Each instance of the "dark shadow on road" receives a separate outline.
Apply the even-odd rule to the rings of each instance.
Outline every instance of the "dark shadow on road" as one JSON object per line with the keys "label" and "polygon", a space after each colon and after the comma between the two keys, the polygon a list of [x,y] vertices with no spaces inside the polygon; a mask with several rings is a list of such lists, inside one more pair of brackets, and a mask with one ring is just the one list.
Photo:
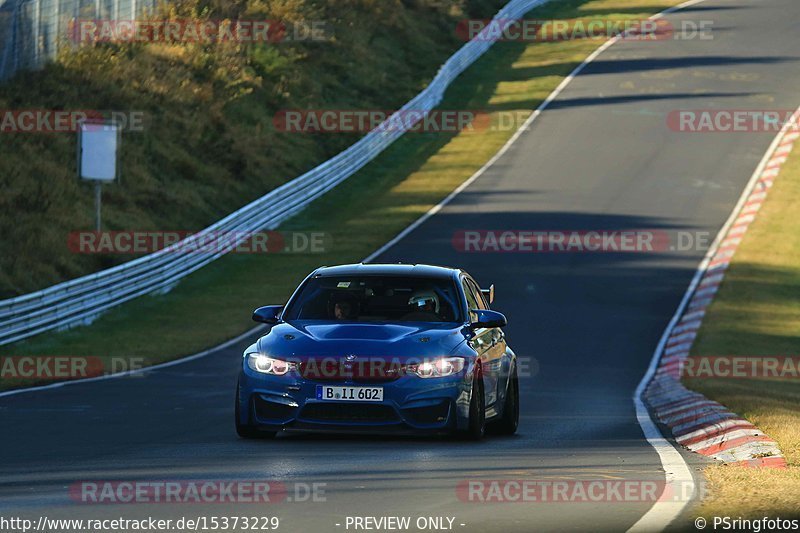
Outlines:
{"label": "dark shadow on road", "polygon": [[692,56],[661,58],[633,59],[595,60],[582,71],[581,75],[592,75],[618,73],[624,73],[674,69],[699,68],[752,64],[773,64],[795,62],[800,60],[796,57],[755,56],[750,57],[710,56]]}
{"label": "dark shadow on road", "polygon": [[611,105],[628,103],[654,101],[679,100],[684,100],[710,98],[731,98],[748,96],[753,93],[726,93],[710,92],[708,93],[678,93],[656,94],[643,94],[619,96],[602,96],[587,98],[574,98],[570,99],[564,98],[553,101],[547,108],[551,110],[578,107],[598,107],[606,105]]}

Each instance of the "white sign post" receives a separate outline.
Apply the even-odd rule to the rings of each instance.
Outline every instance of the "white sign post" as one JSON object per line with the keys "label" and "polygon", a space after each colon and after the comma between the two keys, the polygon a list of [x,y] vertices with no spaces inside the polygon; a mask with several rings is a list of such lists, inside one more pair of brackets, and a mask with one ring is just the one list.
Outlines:
{"label": "white sign post", "polygon": [[78,134],[78,171],[80,179],[93,181],[95,185],[96,230],[101,231],[101,188],[103,182],[114,182],[118,176],[118,151],[120,143],[120,129],[118,124],[112,121],[97,121],[87,120],[80,123]]}

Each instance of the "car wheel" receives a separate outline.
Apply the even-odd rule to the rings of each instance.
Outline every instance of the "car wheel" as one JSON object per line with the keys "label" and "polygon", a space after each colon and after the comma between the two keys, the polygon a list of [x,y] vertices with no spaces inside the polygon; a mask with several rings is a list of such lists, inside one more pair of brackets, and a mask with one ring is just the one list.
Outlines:
{"label": "car wheel", "polygon": [[508,388],[504,403],[502,416],[498,421],[491,424],[491,428],[493,433],[501,435],[512,435],[516,433],[519,421],[519,390],[518,375],[516,367],[514,365],[509,381]]}
{"label": "car wheel", "polygon": [[478,440],[482,439],[485,433],[485,408],[483,380],[479,370],[476,371],[473,379],[472,392],[469,408],[469,421],[468,428],[464,430],[461,436],[467,440]]}
{"label": "car wheel", "polygon": [[246,439],[268,438],[272,438],[276,436],[277,432],[271,431],[260,431],[253,426],[248,424],[242,424],[240,421],[240,387],[237,381],[235,404],[235,426],[237,435],[241,438]]}

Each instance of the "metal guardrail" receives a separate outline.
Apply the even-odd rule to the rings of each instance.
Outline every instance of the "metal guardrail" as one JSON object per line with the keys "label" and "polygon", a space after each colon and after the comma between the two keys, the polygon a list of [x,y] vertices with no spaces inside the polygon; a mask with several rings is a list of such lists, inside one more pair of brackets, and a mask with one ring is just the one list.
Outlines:
{"label": "metal guardrail", "polygon": [[72,21],[80,18],[91,19],[133,19],[142,14],[155,9],[158,0],[0,0],[0,80],[9,79],[17,70],[38,68],[56,57],[59,48],[68,43],[69,28]]}
{"label": "metal guardrail", "polygon": [[[89,323],[106,310],[143,295],[167,291],[183,278],[229,252],[247,238],[247,233],[274,228],[362,168],[414,125],[407,111],[424,112],[433,110],[441,101],[446,90],[456,77],[485,53],[493,44],[491,40],[479,36],[464,45],[442,65],[429,86],[399,110],[404,120],[398,121],[390,117],[384,122],[392,127],[377,128],[339,154],[299,177],[279,187],[185,240],[159,251],[112,268],[18,297],[0,301],[0,345],[12,343],[48,331]],[[499,25],[507,25],[509,19],[520,18],[531,9],[551,0],[512,0],[494,16]],[[189,247],[193,244],[213,247],[215,253],[174,253],[177,249]],[[213,245],[220,234],[224,236],[222,245]],[[397,127],[397,122],[404,123],[405,130]]]}

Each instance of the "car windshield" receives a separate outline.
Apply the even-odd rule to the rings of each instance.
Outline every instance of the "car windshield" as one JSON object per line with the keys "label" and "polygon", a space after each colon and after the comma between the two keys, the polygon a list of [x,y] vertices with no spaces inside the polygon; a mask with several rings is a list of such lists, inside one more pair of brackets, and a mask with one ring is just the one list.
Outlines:
{"label": "car windshield", "polygon": [[284,316],[285,320],[317,320],[349,322],[461,322],[461,313],[458,292],[453,280],[440,278],[375,276],[333,276],[312,278],[305,283],[301,290],[290,303]]}

